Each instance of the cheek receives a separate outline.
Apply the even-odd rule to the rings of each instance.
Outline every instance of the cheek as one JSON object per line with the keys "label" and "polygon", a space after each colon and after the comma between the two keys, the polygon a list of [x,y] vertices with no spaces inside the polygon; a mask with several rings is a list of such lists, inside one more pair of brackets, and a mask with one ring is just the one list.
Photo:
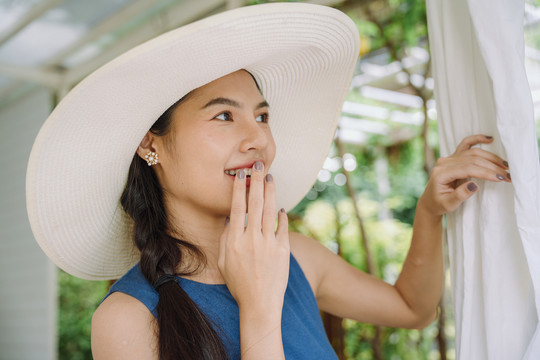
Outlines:
{"label": "cheek", "polygon": [[231,154],[231,152],[234,148],[234,139],[223,135],[223,133],[207,131],[195,133],[187,140],[186,144],[188,148],[185,148],[185,152],[182,157],[184,161],[190,162],[190,170],[199,175],[204,175],[200,180],[201,182],[211,181],[214,177],[223,172],[226,163]]}
{"label": "cheek", "polygon": [[181,183],[185,183],[186,179],[192,176],[197,176],[199,169],[202,165],[199,159],[201,153],[200,149],[205,145],[200,145],[200,140],[196,138],[196,134],[184,131],[181,136],[177,135],[176,139],[166,152],[162,162],[163,169],[169,184],[170,185]]}
{"label": "cheek", "polygon": [[215,156],[225,145],[225,141],[223,135],[218,133],[208,131],[204,129],[197,129],[190,131],[184,131],[181,137],[177,139],[176,148],[176,153],[189,162],[204,162],[203,159]]}
{"label": "cheek", "polygon": [[268,159],[270,160],[270,164],[272,163],[275,157],[276,151],[276,144],[273,137],[271,133],[269,133],[268,150]]}
{"label": "cheek", "polygon": [[234,139],[229,136],[224,136],[224,133],[219,133],[211,132],[198,137],[197,144],[197,155],[201,160],[201,162],[209,164],[214,163],[221,163],[230,156],[232,150],[235,148]]}

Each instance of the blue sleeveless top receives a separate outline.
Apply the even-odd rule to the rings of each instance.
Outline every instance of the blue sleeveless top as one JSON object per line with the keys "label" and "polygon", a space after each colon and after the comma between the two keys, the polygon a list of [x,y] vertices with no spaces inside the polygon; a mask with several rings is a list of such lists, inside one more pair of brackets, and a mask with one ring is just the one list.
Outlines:
{"label": "blue sleeveless top", "polygon": [[[291,254],[289,276],[282,313],[282,338],[286,360],[338,359],[329,342],[324,329],[314,294],[300,266]],[[239,313],[238,305],[225,284],[206,284],[178,277],[177,282],[206,315],[221,328],[220,334],[225,345],[230,359],[240,359],[240,346]],[[112,286],[105,299],[112,293],[118,291],[129,295],[139,300],[157,317],[156,309],[159,295],[142,274],[138,263]]]}

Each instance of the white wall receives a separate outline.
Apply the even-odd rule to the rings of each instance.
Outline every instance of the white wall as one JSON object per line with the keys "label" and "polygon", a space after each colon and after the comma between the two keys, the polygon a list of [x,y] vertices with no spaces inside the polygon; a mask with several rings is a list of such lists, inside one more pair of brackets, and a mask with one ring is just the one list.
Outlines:
{"label": "white wall", "polygon": [[56,358],[56,326],[57,322],[56,269],[40,249],[33,237],[28,220],[25,203],[25,176],[28,159],[34,138],[51,109],[52,101],[51,93],[44,89],[36,89],[27,96],[0,109],[0,171],[1,175],[0,190],[0,359],[51,360]]}

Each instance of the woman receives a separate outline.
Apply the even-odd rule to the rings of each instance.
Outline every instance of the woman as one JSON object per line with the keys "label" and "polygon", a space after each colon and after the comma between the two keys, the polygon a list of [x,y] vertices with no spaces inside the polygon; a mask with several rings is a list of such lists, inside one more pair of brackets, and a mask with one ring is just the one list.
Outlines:
{"label": "woman", "polygon": [[[417,207],[411,248],[395,286],[358,271],[312,239],[288,231],[285,208],[291,208],[310,187],[327,152],[358,49],[357,33],[349,19],[332,9],[302,4],[274,4],[241,9],[221,14],[163,36],[128,53],[89,77],[62,102],[40,132],[30,160],[27,190],[30,220],[39,243],[57,264],[73,274],[87,278],[107,278],[132,268],[115,284],[94,315],[92,326],[92,348],[95,359],[236,359],[327,359],[336,357],[324,335],[318,309],[346,318],[393,327],[422,328],[434,319],[442,287],[441,217],[477,192],[478,186],[467,178],[509,182],[506,163],[496,155],[471,146],[494,141],[483,135],[467,137],[452,156],[439,160]],[[82,185],[63,196],[64,176],[71,176]],[[134,260],[128,256],[132,247],[114,238],[133,239],[138,251]],[[101,151],[100,155],[88,156],[88,150]],[[84,155],[84,166],[78,165]]]}

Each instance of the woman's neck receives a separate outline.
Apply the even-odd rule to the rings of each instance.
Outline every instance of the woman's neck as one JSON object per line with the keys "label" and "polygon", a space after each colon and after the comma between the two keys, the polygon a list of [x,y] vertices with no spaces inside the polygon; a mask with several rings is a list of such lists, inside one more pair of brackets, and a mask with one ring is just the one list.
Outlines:
{"label": "woman's neck", "polygon": [[[180,206],[176,206],[174,210],[170,211],[172,226],[178,230],[181,239],[194,245],[204,254],[206,262],[200,265],[199,270],[192,274],[183,277],[193,280],[205,283],[218,284],[225,283],[218,268],[218,263],[220,244],[220,239],[224,229],[226,216],[222,215],[213,215],[206,211],[198,211],[194,209],[184,209]],[[199,259],[193,257],[188,251],[183,251],[183,264],[179,264],[179,272],[183,271],[182,265],[193,264],[199,265]]]}

